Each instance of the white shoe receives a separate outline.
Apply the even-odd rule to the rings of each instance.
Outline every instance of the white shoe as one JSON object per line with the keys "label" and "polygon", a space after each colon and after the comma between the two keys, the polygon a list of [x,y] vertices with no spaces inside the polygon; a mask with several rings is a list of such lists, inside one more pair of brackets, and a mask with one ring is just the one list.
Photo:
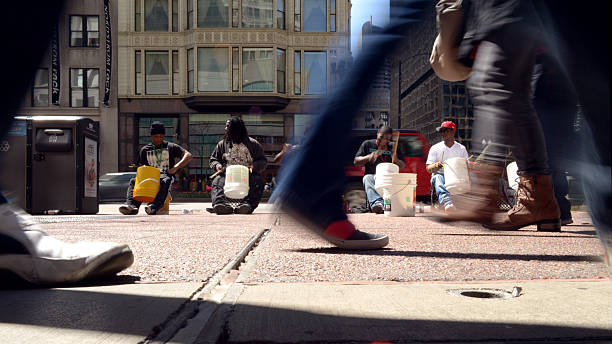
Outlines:
{"label": "white shoe", "polygon": [[445,205],[444,210],[447,212],[451,212],[457,209],[455,207],[452,203],[449,203]]}
{"label": "white shoe", "polygon": [[107,242],[89,242],[65,243],[48,235],[26,214],[7,204],[2,204],[0,208],[0,241],[2,249],[0,253],[0,270],[9,270],[29,282],[35,284],[47,284],[70,283],[90,279],[113,275],[131,266],[134,260],[133,253],[127,245]]}

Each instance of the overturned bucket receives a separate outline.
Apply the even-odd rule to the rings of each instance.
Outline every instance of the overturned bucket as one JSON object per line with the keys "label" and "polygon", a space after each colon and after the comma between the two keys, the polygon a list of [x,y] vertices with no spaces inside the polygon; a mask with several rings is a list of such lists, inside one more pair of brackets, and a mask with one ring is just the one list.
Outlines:
{"label": "overturned bucket", "polygon": [[160,185],[160,170],[157,168],[149,166],[141,166],[137,168],[137,173],[133,193],[133,199],[140,202],[147,203],[153,202],[159,191]]}

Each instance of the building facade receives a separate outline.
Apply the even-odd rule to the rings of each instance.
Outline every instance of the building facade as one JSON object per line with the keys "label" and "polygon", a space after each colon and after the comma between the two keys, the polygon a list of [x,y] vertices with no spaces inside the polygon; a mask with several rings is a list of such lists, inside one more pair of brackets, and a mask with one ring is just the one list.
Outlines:
{"label": "building facade", "polygon": [[428,140],[430,144],[435,144],[441,140],[440,136],[435,129],[442,121],[451,120],[457,124],[456,140],[465,145],[469,151],[472,146],[473,108],[469,98],[465,82],[447,82],[437,77],[430,66],[429,57],[437,32],[435,18],[435,10],[432,5],[431,11],[427,13],[422,22],[415,24],[400,45],[391,59],[391,102],[390,107],[391,117],[398,117],[398,127],[419,130]]}
{"label": "building facade", "polygon": [[350,53],[350,0],[126,0],[119,3],[118,43],[119,57],[119,168],[124,171],[135,161],[138,147],[150,141],[148,128],[152,121],[159,120],[166,124],[166,137],[188,149],[195,156],[186,172],[190,179],[211,174],[209,158],[216,144],[223,137],[225,122],[231,115],[240,115],[246,123],[249,135],[261,142],[270,162],[285,142],[299,142],[321,101],[347,70]]}
{"label": "building facade", "polygon": [[[354,127],[359,128],[378,128],[384,125],[388,125],[397,126],[397,122],[392,118],[389,117],[390,107],[390,79],[391,81],[390,59],[386,58],[380,71],[377,73],[373,82],[370,86],[367,93],[358,115],[354,123]],[[369,48],[372,43],[383,30],[381,27],[372,24],[372,17],[371,19],[363,24],[358,41],[358,52]]]}
{"label": "building facade", "polygon": [[22,106],[16,115],[21,116],[84,116],[100,122],[100,173],[115,172],[118,168],[118,134],[117,130],[118,116],[117,87],[117,42],[115,38],[117,23],[116,0],[72,0],[65,3],[48,49],[36,72],[31,88],[24,97]]}

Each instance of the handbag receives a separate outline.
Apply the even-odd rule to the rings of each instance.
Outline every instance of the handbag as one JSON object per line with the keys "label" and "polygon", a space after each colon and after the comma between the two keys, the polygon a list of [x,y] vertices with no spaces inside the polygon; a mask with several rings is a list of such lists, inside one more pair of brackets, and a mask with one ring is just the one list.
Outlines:
{"label": "handbag", "polygon": [[467,79],[472,69],[457,60],[459,46],[463,37],[463,31],[464,27],[463,23],[464,15],[463,0],[440,0],[436,5],[436,18],[438,34],[434,42],[430,59],[430,63],[437,76],[446,81],[462,81]]}

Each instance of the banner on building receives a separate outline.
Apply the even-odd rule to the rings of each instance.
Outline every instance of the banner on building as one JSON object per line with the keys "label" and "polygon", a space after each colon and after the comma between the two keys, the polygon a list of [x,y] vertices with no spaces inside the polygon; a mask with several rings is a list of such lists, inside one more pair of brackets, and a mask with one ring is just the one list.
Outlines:
{"label": "banner on building", "polygon": [[105,38],[106,46],[106,54],[105,59],[106,63],[104,99],[103,100],[104,105],[109,106],[110,95],[111,89],[111,76],[112,54],[112,49],[111,28],[110,5],[110,0],[104,0],[105,27],[106,39]]}
{"label": "banner on building", "polygon": [[60,105],[60,59],[59,36],[59,32],[57,26],[53,30],[51,40],[51,81],[52,103],[54,105]]}

